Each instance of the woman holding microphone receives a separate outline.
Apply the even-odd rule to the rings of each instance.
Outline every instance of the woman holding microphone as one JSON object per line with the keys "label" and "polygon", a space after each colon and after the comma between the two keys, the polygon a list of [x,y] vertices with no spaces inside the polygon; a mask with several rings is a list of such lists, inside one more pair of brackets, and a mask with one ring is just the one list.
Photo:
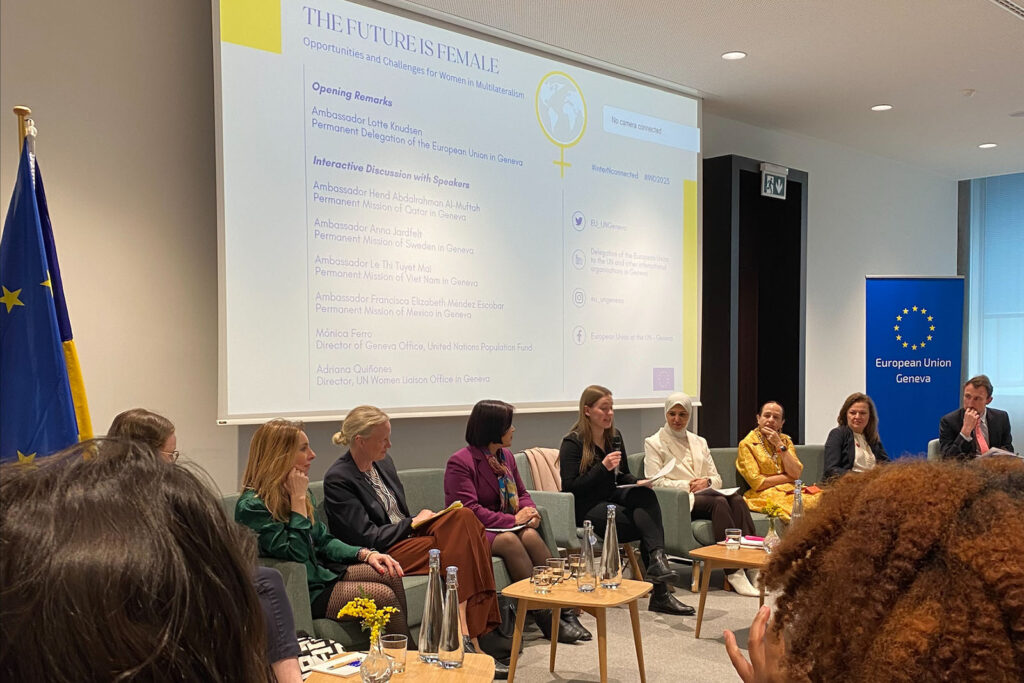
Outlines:
{"label": "woman holding microphone", "polygon": [[[664,532],[659,504],[648,480],[639,480],[629,472],[622,436],[613,424],[614,409],[611,390],[598,385],[590,385],[581,394],[578,420],[561,443],[559,456],[562,491],[574,493],[576,522],[580,526],[584,519],[590,519],[597,534],[603,534],[606,526],[608,504],[616,505],[616,526],[620,540],[640,539],[642,560],[647,564],[647,580],[655,584],[649,606],[650,611],[689,616],[696,610],[673,598],[667,587],[678,580],[678,574],[669,566],[664,550]],[[629,488],[616,488],[624,484],[634,484]]]}

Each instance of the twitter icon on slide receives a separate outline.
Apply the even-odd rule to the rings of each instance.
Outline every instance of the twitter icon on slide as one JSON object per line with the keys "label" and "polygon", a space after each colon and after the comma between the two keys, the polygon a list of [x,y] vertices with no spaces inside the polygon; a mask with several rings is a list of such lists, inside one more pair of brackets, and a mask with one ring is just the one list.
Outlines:
{"label": "twitter icon on slide", "polygon": [[582,231],[585,226],[585,217],[583,213],[579,211],[575,211],[572,216],[572,224],[574,228],[578,231]]}

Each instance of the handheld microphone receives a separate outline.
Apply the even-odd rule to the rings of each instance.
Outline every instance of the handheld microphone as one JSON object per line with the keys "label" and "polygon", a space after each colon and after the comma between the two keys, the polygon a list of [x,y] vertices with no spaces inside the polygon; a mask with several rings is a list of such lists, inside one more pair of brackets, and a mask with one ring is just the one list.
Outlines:
{"label": "handheld microphone", "polygon": [[[613,437],[612,444],[613,451],[620,451],[620,458],[624,456],[623,452],[622,454],[623,447],[624,449],[623,442],[621,435],[617,434]],[[617,464],[614,470],[617,479],[620,473],[620,466]]]}

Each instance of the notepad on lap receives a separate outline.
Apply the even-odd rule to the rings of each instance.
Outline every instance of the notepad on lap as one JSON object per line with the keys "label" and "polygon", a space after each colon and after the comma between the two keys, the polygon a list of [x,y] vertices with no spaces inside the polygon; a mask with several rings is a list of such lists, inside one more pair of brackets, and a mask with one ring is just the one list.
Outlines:
{"label": "notepad on lap", "polygon": [[441,516],[453,510],[459,509],[463,507],[461,501],[454,501],[452,504],[428,518],[412,524],[412,528],[415,529],[431,522]]}
{"label": "notepad on lap", "polygon": [[[652,484],[664,477],[676,464],[676,459],[672,458],[655,474],[652,476],[647,478]],[[625,484],[619,485],[616,487],[622,489],[638,486],[638,484]]]}
{"label": "notepad on lap", "polygon": [[509,528],[485,528],[486,531],[496,533],[516,531],[527,527],[527,524],[519,524],[513,526]]}

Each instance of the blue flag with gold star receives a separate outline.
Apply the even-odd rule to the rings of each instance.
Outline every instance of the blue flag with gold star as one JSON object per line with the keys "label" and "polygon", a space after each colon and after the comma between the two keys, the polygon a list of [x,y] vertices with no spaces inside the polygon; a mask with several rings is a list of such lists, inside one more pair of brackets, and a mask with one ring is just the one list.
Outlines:
{"label": "blue flag with gold star", "polygon": [[5,221],[0,247],[0,461],[16,460],[27,461],[55,452],[78,441],[81,431],[84,437],[92,436],[83,390],[80,386],[84,428],[80,430],[68,365],[71,360],[73,378],[80,385],[80,376],[56,258],[56,253],[40,174],[26,143],[22,150],[16,185]]}
{"label": "blue flag with gold star", "polygon": [[938,437],[939,418],[958,407],[960,394],[963,329],[964,284],[962,277],[909,277],[895,278],[871,277],[866,280],[866,391],[877,407],[879,436],[890,458],[925,455],[928,442]]}

